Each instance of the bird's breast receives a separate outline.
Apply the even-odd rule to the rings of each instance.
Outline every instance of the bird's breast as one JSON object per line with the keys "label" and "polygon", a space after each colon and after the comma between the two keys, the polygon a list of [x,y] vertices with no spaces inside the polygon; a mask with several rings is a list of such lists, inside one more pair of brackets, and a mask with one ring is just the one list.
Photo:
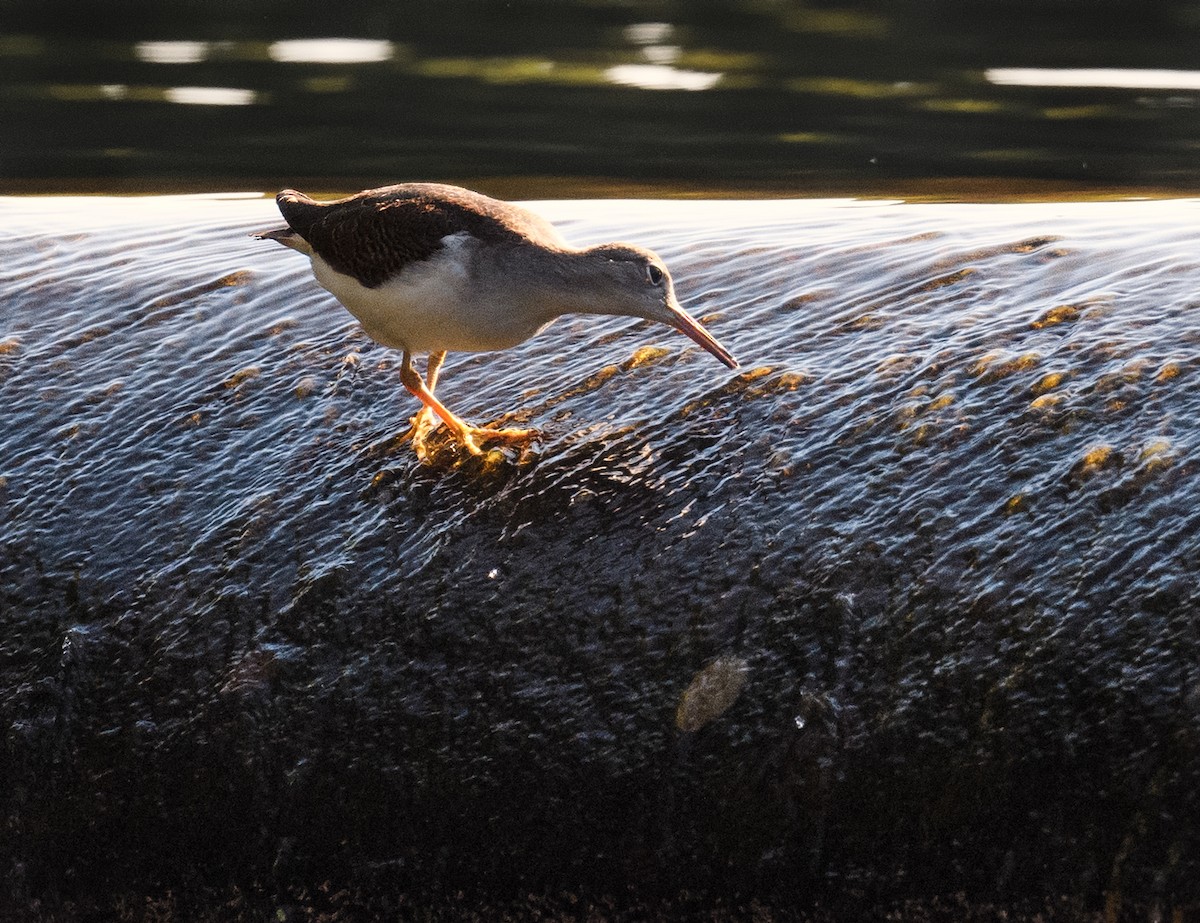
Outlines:
{"label": "bird's breast", "polygon": [[373,339],[390,347],[415,352],[460,351],[486,351],[507,348],[523,341],[546,325],[552,317],[544,317],[535,303],[519,303],[505,280],[504,272],[479,253],[479,242],[467,233],[444,237],[441,248],[429,259],[412,262],[376,288],[366,287],[355,278],[335,270],[317,253],[312,258],[315,278],[355,316]]}

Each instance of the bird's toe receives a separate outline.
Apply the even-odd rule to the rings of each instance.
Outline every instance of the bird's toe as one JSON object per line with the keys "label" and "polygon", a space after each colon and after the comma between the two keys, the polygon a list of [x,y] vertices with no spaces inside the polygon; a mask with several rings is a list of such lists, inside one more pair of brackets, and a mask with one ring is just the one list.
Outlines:
{"label": "bird's toe", "polygon": [[539,431],[531,428],[527,429],[476,427],[469,432],[480,442],[501,442],[513,445],[526,445],[539,439],[541,435]]}

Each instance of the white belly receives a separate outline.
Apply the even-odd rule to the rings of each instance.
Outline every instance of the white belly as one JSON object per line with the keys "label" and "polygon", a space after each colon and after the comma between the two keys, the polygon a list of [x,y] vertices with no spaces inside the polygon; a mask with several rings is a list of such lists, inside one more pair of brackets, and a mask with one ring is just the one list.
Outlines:
{"label": "white belly", "polygon": [[430,259],[409,264],[400,274],[375,288],[366,288],[354,278],[335,270],[317,254],[311,254],[315,279],[353,314],[372,338],[387,346],[411,352],[484,351],[508,348],[530,337],[549,322],[531,305],[514,304],[501,286],[489,286],[479,276],[480,263],[474,250],[478,242],[466,233],[445,238],[443,249]]}

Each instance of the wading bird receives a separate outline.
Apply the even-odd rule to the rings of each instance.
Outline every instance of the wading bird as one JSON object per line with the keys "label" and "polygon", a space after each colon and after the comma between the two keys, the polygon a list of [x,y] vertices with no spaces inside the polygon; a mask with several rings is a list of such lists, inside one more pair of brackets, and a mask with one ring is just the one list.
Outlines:
{"label": "wading bird", "polygon": [[[739,367],[735,358],[677,303],[670,274],[656,253],[630,244],[608,243],[580,250],[568,245],[548,221],[523,208],[451,185],[413,183],[372,189],[336,201],[320,202],[289,188],[275,197],[288,226],[256,234],[310,256],[315,279],[355,316],[374,341],[402,351],[401,382],[423,404],[403,438],[411,439],[419,455],[436,413],[462,448],[479,455],[481,441],[527,442],[535,431],[471,427],[452,412],[433,394],[447,351],[490,351],[508,349],[535,335],[564,313],[630,316],[664,323],[682,332],[731,368]],[[425,380],[413,367],[414,353],[429,353]]]}

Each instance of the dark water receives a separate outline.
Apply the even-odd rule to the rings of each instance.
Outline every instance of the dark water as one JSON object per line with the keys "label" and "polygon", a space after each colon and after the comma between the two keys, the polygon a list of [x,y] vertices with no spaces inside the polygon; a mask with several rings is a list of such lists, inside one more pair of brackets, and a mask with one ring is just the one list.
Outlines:
{"label": "dark water", "polygon": [[14,908],[142,893],[256,894],[269,903],[311,900],[326,880],[383,913],[392,894],[690,894],[852,908],[957,891],[999,902],[1068,896],[1083,908],[1185,913],[1199,898],[1200,668],[1197,390],[1200,257],[1197,200],[956,206],[849,201],[543,203],[537,207],[579,244],[623,237],[656,248],[673,268],[682,299],[744,363],[734,374],[672,331],[619,319],[571,318],[507,354],[451,357],[438,394],[474,422],[512,418],[545,434],[533,458],[489,467],[441,456],[428,466],[391,441],[416,408],[398,383],[397,362],[313,283],[300,256],[246,236],[274,222],[272,202],[258,198],[10,199],[0,202],[0,694],[3,892]]}
{"label": "dark water", "polygon": [[1014,184],[1035,182],[1079,190],[1145,186],[1192,195],[1198,184],[1200,14],[1195,3],[1050,0],[954,3],[883,0],[826,4],[732,0],[683,3],[518,0],[500,3],[453,0],[330,4],[316,0],[168,3],[145,0],[3,0],[0,14],[0,189],[165,191],[308,186],[353,190],[408,179],[488,180],[494,193],[580,197],[580,188],[734,192],[930,191],[950,197],[1003,196]]}

